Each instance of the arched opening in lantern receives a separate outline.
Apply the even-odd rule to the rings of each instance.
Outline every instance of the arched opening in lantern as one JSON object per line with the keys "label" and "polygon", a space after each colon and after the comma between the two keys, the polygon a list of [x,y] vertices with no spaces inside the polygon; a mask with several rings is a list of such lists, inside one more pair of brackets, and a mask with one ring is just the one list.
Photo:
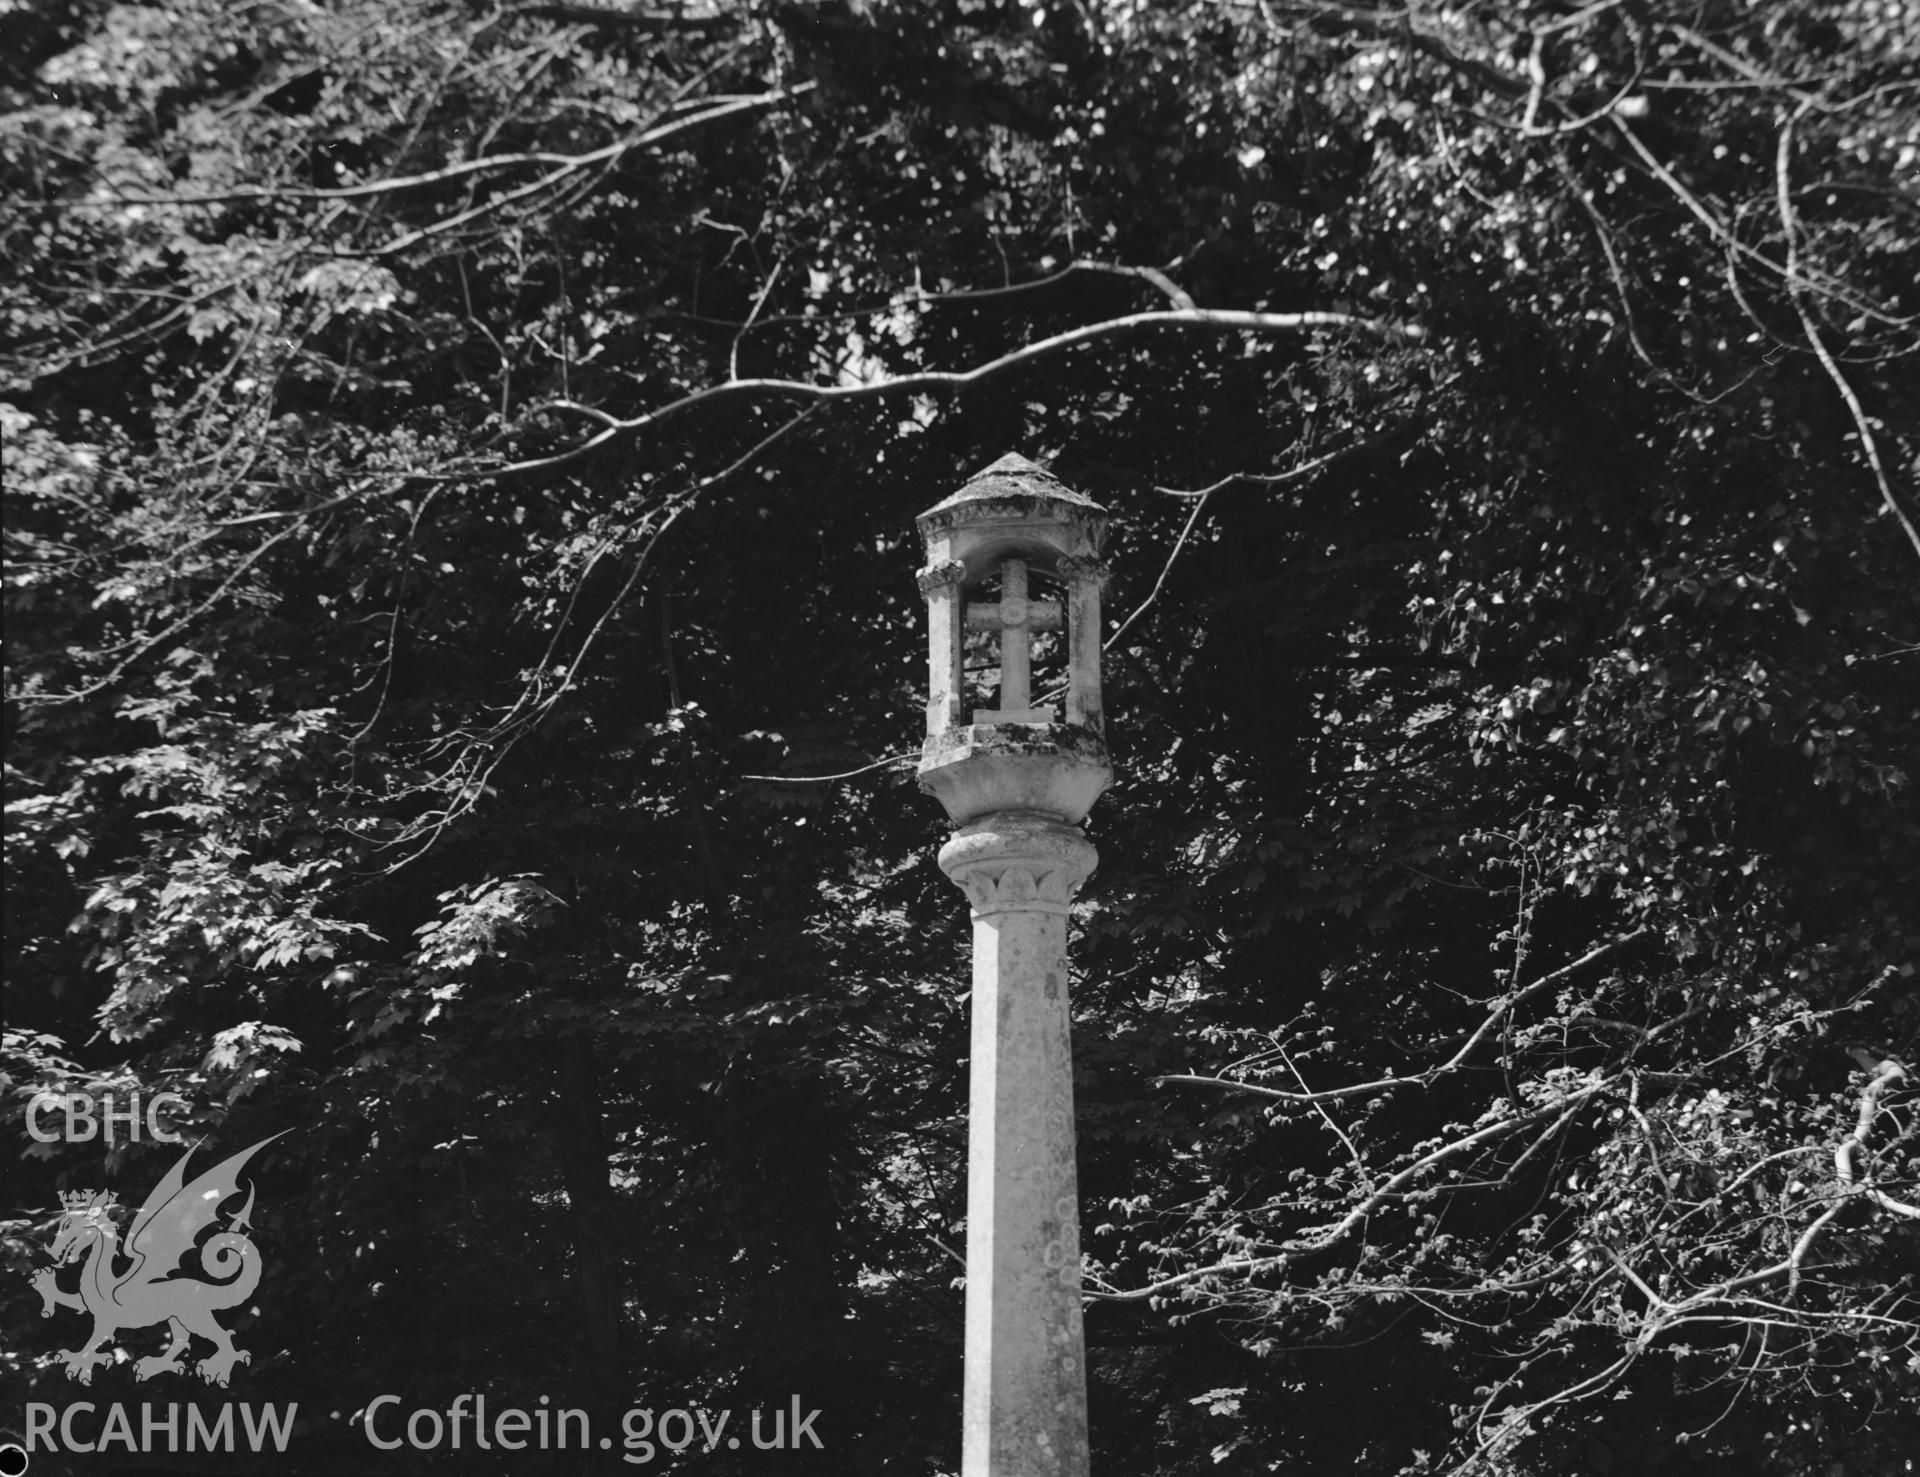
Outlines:
{"label": "arched opening in lantern", "polygon": [[1060,705],[1068,690],[1068,602],[1064,586],[1054,575],[1037,570],[1024,558],[1010,556],[999,562],[997,571],[966,589],[963,647],[964,708],[975,724],[1052,723],[1060,721]]}

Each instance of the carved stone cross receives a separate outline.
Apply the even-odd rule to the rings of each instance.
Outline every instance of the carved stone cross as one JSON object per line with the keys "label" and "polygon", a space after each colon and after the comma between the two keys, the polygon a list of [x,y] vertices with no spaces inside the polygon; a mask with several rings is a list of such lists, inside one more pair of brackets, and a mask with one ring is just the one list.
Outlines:
{"label": "carved stone cross", "polygon": [[993,630],[999,633],[1000,686],[998,694],[999,708],[976,710],[971,717],[974,724],[1049,723],[1057,722],[1057,709],[1030,707],[1031,632],[1062,629],[1065,620],[1059,603],[1028,599],[1026,561],[1009,557],[1002,566],[1001,595],[999,602],[968,605],[964,619],[969,630]]}

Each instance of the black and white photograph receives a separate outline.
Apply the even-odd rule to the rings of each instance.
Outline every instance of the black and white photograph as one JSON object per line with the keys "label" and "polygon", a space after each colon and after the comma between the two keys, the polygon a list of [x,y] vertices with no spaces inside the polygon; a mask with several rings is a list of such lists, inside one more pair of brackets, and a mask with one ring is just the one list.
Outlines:
{"label": "black and white photograph", "polygon": [[0,1477],[1920,1477],[1920,13],[1913,0],[0,0],[0,474],[4,492],[6,897],[0,1047]]}

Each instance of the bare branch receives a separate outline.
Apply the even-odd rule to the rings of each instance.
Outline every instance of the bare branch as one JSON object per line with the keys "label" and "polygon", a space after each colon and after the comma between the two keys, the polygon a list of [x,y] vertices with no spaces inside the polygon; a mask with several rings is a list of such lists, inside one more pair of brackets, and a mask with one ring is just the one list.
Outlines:
{"label": "bare branch", "polygon": [[1855,1127],[1834,1151],[1833,1158],[1838,1179],[1850,1192],[1864,1195],[1883,1208],[1913,1219],[1920,1219],[1920,1207],[1898,1200],[1859,1178],[1853,1156],[1863,1151],[1879,1110],[1879,1099],[1893,1083],[1907,1078],[1909,1074],[1901,1062],[1889,1059],[1881,1062],[1859,1097]]}
{"label": "bare branch", "polygon": [[552,20],[564,23],[636,31],[649,35],[672,34],[702,35],[739,27],[741,16],[723,14],[696,16],[676,11],[650,10],[622,10],[585,4],[557,3],[547,2],[519,6],[508,12],[509,18],[528,17]]}
{"label": "bare branch", "polygon": [[1804,334],[1822,366],[1848,407],[1885,507],[1894,517],[1920,555],[1920,531],[1896,498],[1868,418],[1857,395],[1828,348],[1803,297],[1801,280],[1797,270],[1797,235],[1789,178],[1793,128],[1812,105],[1805,102],[1780,130],[1776,154],[1776,182],[1777,202],[1785,238],[1787,257],[1786,279]]}
{"label": "bare branch", "polygon": [[1278,313],[1217,309],[1190,309],[1139,313],[1080,327],[1024,346],[966,371],[924,371],[853,385],[826,385],[794,380],[766,378],[732,380],[698,390],[641,415],[623,421],[593,407],[562,400],[547,401],[543,407],[588,415],[605,423],[606,429],[570,451],[552,458],[500,467],[497,476],[555,464],[586,454],[621,434],[649,429],[697,406],[737,396],[803,399],[817,402],[866,400],[906,392],[965,389],[1010,370],[1047,359],[1079,346],[1114,340],[1161,328],[1191,328],[1217,332],[1292,332],[1322,328],[1349,328],[1419,343],[1428,335],[1421,325],[1393,323],[1339,312]]}
{"label": "bare branch", "polygon": [[1593,949],[1586,954],[1536,980],[1502,1001],[1446,1063],[1409,1077],[1391,1077],[1310,1093],[1294,1092],[1223,1078],[1171,1073],[1154,1079],[1157,1084],[1176,1083],[1224,1088],[1291,1103],[1314,1103],[1390,1093],[1412,1085],[1424,1086],[1459,1069],[1478,1046],[1517,1006],[1560,984],[1574,974],[1647,937],[1652,930],[1642,928]]}
{"label": "bare branch", "polygon": [[1248,482],[1272,486],[1296,480],[1356,451],[1366,449],[1378,443],[1376,438],[1344,447],[1278,473],[1258,473],[1242,471],[1231,473],[1203,489],[1183,490],[1155,486],[1154,491],[1170,497],[1203,499],[1237,482]]}
{"label": "bare branch", "polygon": [[1804,287],[1845,302],[1858,311],[1886,323],[1902,326],[1910,321],[1887,313],[1877,305],[1850,292],[1836,283],[1808,281],[1800,272],[1777,261],[1738,238],[1729,227],[1709,210],[1651,151],[1624,118],[1615,113],[1609,119],[1653,177],[1663,184],[1702,225],[1731,251],[1779,276],[1795,289]]}
{"label": "bare branch", "polygon": [[1103,645],[1102,650],[1111,650],[1134,623],[1151,605],[1160,593],[1181,551],[1203,514],[1211,495],[1210,490],[1196,501],[1160,572],[1148,594],[1120,624]]}
{"label": "bare branch", "polygon": [[1274,1253],[1257,1257],[1227,1259],[1171,1276],[1141,1288],[1124,1291],[1102,1291],[1090,1295],[1111,1301],[1139,1301],[1207,1277],[1234,1274],[1248,1275],[1284,1267],[1297,1258],[1330,1250],[1357,1229],[1380,1205],[1395,1197],[1403,1188],[1444,1163],[1536,1123],[1558,1116],[1562,1121],[1604,1089],[1597,1082],[1528,1113],[1501,1120],[1434,1149],[1410,1163],[1364,1195],[1336,1223],[1317,1234],[1282,1242]]}
{"label": "bare branch", "polygon": [[49,205],[64,209],[96,205],[163,207],[185,207],[265,200],[355,200],[385,196],[483,173],[527,165],[544,164],[559,166],[553,174],[507,198],[515,198],[542,184],[600,163],[611,162],[634,149],[670,138],[692,127],[790,100],[814,89],[818,83],[808,82],[762,94],[706,97],[698,101],[705,111],[663,121],[658,120],[604,147],[579,154],[540,151],[486,156],[432,171],[349,186],[328,187],[259,186],[219,192],[149,196],[123,195],[93,195],[79,202],[68,200],[49,201]]}
{"label": "bare branch", "polygon": [[807,784],[836,782],[908,762],[916,762],[920,757],[919,750],[899,753],[848,771],[826,775],[787,775],[743,774],[739,779],[784,784]]}
{"label": "bare branch", "polygon": [[1147,282],[1166,296],[1176,309],[1191,310],[1197,307],[1193,298],[1164,272],[1152,266],[1128,266],[1082,259],[1071,263],[1062,273],[1074,271],[1090,271],[1137,278]]}
{"label": "bare branch", "polygon": [[1284,7],[1288,12],[1349,27],[1383,39],[1401,39],[1452,69],[1509,99],[1523,96],[1527,89],[1526,83],[1458,50],[1450,38],[1442,34],[1432,17],[1440,13],[1411,5],[1370,7],[1333,3],[1329,0],[1292,0]]}
{"label": "bare branch", "polygon": [[1785,92],[1801,103],[1803,109],[1814,108],[1827,110],[1828,106],[1818,96],[1804,91],[1795,85],[1795,79],[1779,77],[1763,72],[1734,53],[1718,45],[1687,25],[1666,22],[1661,28],[1736,72],[1751,85]]}
{"label": "bare branch", "polygon": [[1156,287],[1177,309],[1195,308],[1193,298],[1158,267],[1119,264],[1083,258],[1034,278],[995,287],[929,291],[916,279],[914,286],[893,294],[883,302],[826,313],[771,314],[741,322],[685,313],[670,313],[678,319],[737,331],[795,325],[815,326],[871,318],[896,312],[910,304],[926,307],[1004,298],[1052,286],[1081,271],[1140,279]]}
{"label": "bare branch", "polygon": [[[393,873],[423,856],[454,821],[474,808],[485,794],[488,781],[520,739],[575,686],[577,675],[604,628],[625,602],[648,567],[654,550],[675,522],[694,506],[701,494],[754,462],[764,451],[809,420],[818,407],[807,407],[783,422],[734,461],[670,497],[659,508],[663,514],[650,530],[623,584],[601,612],[576,649],[563,675],[549,691],[533,700],[530,689],[523,691],[511,710],[487,732],[472,737],[449,768],[450,775],[467,766],[474,777],[459,788],[445,806],[404,829],[384,844],[387,849],[426,836],[419,846],[383,870],[383,874]],[[560,635],[557,627],[548,649],[550,654]]]}
{"label": "bare branch", "polygon": [[1599,15],[1620,6],[1625,0],[1593,0],[1593,2],[1567,15],[1534,25],[1531,29],[1534,36],[1545,36],[1576,28]]}
{"label": "bare branch", "polygon": [[524,187],[405,234],[373,250],[342,253],[356,258],[394,256],[421,242],[531,196],[592,166],[610,166],[631,150],[662,141],[687,130],[728,117],[761,109],[799,94],[815,84],[810,84],[730,101],[680,119],[645,129],[604,148],[569,158],[567,163]]}

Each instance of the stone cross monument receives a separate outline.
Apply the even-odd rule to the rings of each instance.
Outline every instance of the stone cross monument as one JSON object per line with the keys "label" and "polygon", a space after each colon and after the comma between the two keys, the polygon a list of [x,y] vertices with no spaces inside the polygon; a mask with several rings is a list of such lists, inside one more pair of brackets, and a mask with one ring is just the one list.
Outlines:
{"label": "stone cross monument", "polygon": [[[941,868],[967,894],[974,920],[962,1477],[1087,1477],[1088,1452],[1066,941],[1070,900],[1098,861],[1079,824],[1111,779],[1100,702],[1100,547],[1107,519],[1102,509],[1019,455],[1007,455],[917,519],[929,561],[918,580],[929,606],[930,693],[919,784],[942,802],[957,830],[938,855]],[[999,680],[995,707],[967,709],[967,633],[979,633]],[[1032,685],[1036,633],[1054,633],[1065,709],[1036,705]],[[968,598],[989,582],[998,582],[997,601]],[[1036,579],[1054,587],[1053,598],[1035,598]]]}

